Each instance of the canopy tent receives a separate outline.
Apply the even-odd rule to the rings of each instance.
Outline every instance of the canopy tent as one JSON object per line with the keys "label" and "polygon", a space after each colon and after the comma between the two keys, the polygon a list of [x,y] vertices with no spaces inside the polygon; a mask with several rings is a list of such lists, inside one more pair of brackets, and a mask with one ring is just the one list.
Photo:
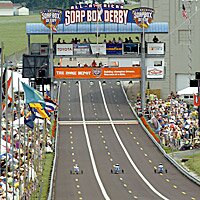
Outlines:
{"label": "canopy tent", "polygon": [[198,92],[198,87],[189,87],[185,88],[177,92],[178,95],[191,95],[199,93]]}
{"label": "canopy tent", "polygon": [[[24,117],[19,118],[21,119],[15,119],[17,120],[13,121],[13,125],[14,127],[18,127],[20,123],[20,126],[24,125]],[[44,122],[44,120],[42,119],[37,118],[34,120],[35,124],[43,124]],[[48,119],[47,122],[48,124],[52,124],[51,123]]]}

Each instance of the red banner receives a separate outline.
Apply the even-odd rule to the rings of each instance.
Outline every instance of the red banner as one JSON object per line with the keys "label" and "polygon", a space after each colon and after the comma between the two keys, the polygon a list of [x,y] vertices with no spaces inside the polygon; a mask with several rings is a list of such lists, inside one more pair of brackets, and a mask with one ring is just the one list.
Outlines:
{"label": "red banner", "polygon": [[137,79],[141,78],[141,68],[139,67],[126,67],[106,68],[65,68],[58,67],[54,68],[54,78],[57,79],[101,79]]}
{"label": "red banner", "polygon": [[200,96],[197,95],[199,94],[194,94],[194,106],[200,106]]}

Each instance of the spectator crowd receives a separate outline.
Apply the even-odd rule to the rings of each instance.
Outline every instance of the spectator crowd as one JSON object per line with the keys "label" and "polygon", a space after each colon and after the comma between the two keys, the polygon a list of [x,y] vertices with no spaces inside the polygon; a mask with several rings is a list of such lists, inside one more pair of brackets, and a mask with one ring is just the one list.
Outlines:
{"label": "spectator crowd", "polygon": [[[163,146],[166,146],[180,150],[186,150],[192,148],[200,148],[200,133],[198,129],[198,113],[197,109],[193,105],[183,101],[176,95],[172,92],[168,99],[164,100],[156,98],[152,99],[147,102],[146,108],[143,114],[147,120],[152,126],[159,137]],[[135,105],[136,110],[140,113],[141,111],[141,101],[139,97]]]}
{"label": "spectator crowd", "polygon": [[23,199],[30,199],[31,192],[35,191],[38,186],[41,176],[44,164],[44,153],[48,152],[51,153],[52,151],[52,139],[50,135],[49,128],[43,120],[38,119],[35,123],[36,124],[34,129],[31,129],[24,125],[24,122],[22,115],[26,115],[27,110],[22,114],[21,111],[24,107],[24,102],[23,98],[15,98],[14,109],[9,108],[6,114],[2,117],[1,128],[1,137],[0,166],[0,199],[14,200]]}

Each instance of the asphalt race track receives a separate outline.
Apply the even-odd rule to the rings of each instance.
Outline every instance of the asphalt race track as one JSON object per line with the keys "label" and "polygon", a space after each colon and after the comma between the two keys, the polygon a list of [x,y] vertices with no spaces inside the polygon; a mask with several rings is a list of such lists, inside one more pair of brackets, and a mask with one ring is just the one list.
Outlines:
{"label": "asphalt race track", "polygon": [[[172,164],[168,162],[149,138],[137,121],[127,101],[122,89],[121,85],[116,85],[115,81],[107,81],[106,85],[102,85],[99,81],[95,81],[92,86],[89,81],[80,81],[78,85],[73,81],[67,81],[66,84],[62,84],[61,89],[59,105],[59,130],[57,150],[58,150],[58,157],[56,165],[56,175],[54,191],[54,199],[59,200],[101,200],[105,199],[118,200],[128,200],[132,199],[151,200],[169,199],[176,200],[200,200],[200,187],[189,180],[176,169]],[[155,174],[154,169],[161,161],[168,170],[168,174]],[[119,174],[112,174],[111,171],[115,163],[119,163],[124,172]],[[72,170],[75,163],[79,164],[80,170],[83,170],[83,174],[70,174],[70,170]]]}

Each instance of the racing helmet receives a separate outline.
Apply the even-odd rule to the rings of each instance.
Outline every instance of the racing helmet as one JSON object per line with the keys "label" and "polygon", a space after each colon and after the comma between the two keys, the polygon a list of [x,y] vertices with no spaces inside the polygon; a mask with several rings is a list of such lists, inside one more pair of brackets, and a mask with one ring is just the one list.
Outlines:
{"label": "racing helmet", "polygon": [[159,165],[162,165],[162,163],[159,163]]}

